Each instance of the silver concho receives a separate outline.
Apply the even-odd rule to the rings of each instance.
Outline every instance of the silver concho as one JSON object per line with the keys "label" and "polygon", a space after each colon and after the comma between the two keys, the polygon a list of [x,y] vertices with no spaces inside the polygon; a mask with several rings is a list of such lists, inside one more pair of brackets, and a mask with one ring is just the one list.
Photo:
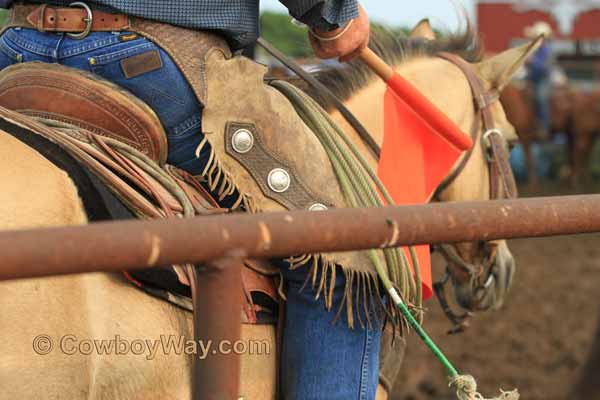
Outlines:
{"label": "silver concho", "polygon": [[267,180],[269,187],[274,191],[278,193],[285,192],[289,188],[291,180],[289,174],[286,170],[279,168],[275,168],[269,172]]}
{"label": "silver concho", "polygon": [[328,207],[321,203],[314,203],[309,207],[309,211],[324,211],[328,209]]}
{"label": "silver concho", "polygon": [[238,153],[243,154],[248,152],[252,149],[254,142],[254,138],[252,134],[249,130],[245,129],[239,129],[234,132],[231,140],[233,149]]}

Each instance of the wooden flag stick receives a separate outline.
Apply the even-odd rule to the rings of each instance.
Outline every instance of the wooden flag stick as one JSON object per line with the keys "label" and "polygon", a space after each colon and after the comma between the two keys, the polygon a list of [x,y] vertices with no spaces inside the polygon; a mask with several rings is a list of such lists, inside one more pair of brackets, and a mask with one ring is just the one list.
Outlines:
{"label": "wooden flag stick", "polygon": [[417,114],[426,123],[430,125],[433,129],[456,147],[464,151],[470,149],[473,144],[471,138],[462,132],[460,128],[443,112],[438,108],[410,82],[395,72],[393,68],[387,64],[369,48],[365,48],[359,55],[360,59],[376,74],[382,78],[387,84],[389,88]]}
{"label": "wooden flag stick", "polygon": [[364,63],[374,72],[379,76],[386,82],[393,77],[395,73],[392,67],[387,64],[369,48],[367,47],[363,49],[359,56]]}

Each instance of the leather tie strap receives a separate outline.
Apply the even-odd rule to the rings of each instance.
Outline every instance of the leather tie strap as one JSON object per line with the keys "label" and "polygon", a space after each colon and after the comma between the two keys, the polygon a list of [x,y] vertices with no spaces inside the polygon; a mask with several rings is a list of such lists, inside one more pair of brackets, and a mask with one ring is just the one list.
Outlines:
{"label": "leather tie strap", "polygon": [[[13,13],[13,20],[8,21],[8,25],[34,29],[43,32],[66,32],[71,33],[84,32],[88,27],[88,21],[89,15],[87,10],[83,8],[67,7],[52,7],[47,4],[40,5],[15,5],[12,7]],[[91,10],[91,31],[120,31],[128,29],[130,24],[128,15],[122,14],[116,14],[95,10]]]}

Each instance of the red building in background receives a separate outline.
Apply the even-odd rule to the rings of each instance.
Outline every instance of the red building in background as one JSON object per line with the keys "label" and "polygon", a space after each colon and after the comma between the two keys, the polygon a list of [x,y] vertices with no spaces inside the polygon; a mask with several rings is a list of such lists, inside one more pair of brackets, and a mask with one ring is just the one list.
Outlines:
{"label": "red building in background", "polygon": [[553,27],[555,35],[552,45],[561,63],[573,78],[592,79],[598,75],[597,63],[600,59],[600,0],[478,0],[477,5],[477,25],[485,44],[486,50],[490,52],[499,52],[524,41],[524,29],[538,21],[545,21]]}

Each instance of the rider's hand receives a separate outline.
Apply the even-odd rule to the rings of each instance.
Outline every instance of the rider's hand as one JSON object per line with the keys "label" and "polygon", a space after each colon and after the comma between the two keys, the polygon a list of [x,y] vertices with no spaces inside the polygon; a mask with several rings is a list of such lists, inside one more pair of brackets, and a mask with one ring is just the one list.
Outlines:
{"label": "rider's hand", "polygon": [[309,38],[316,56],[322,59],[326,59],[339,57],[340,61],[345,62],[354,58],[368,45],[370,28],[368,17],[363,8],[359,4],[359,17],[348,22],[339,28],[331,31],[324,31],[316,30],[309,32]]}

